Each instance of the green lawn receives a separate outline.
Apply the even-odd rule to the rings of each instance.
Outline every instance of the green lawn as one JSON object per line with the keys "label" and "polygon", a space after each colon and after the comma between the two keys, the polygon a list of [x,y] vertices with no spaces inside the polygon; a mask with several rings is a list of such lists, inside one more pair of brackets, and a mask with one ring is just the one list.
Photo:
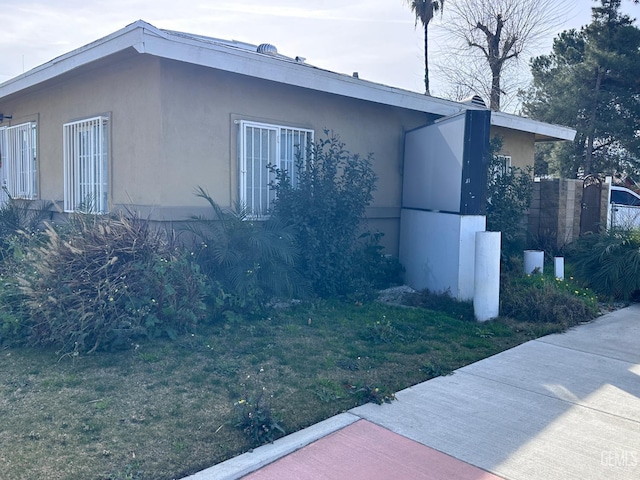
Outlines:
{"label": "green lawn", "polygon": [[536,325],[500,320],[482,324],[474,323],[469,305],[442,304],[443,312],[378,304],[351,305],[325,301],[272,311],[271,317],[258,320],[229,319],[213,323],[176,340],[141,341],[125,351],[61,357],[52,350],[5,348],[0,353],[0,477],[7,479],[177,479],[237,455],[254,446],[238,426],[236,402],[262,397],[270,406],[271,415],[288,434],[370,400],[382,400],[398,390],[447,372],[554,330],[555,326]]}

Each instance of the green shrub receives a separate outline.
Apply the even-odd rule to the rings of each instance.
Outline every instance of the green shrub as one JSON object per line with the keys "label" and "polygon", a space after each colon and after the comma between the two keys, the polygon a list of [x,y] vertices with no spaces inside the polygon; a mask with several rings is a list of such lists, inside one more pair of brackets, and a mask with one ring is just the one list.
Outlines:
{"label": "green shrub", "polygon": [[3,188],[8,198],[6,202],[0,205],[0,261],[11,260],[11,257],[20,256],[23,246],[32,242],[36,236],[39,236],[42,223],[50,214],[51,208],[53,204],[51,202],[16,200],[8,192],[4,186]]}
{"label": "green shrub", "polygon": [[403,284],[403,277],[404,269],[397,258],[389,255],[384,255],[384,247],[379,243],[384,234],[381,232],[366,232],[360,235],[358,248],[356,251],[356,266],[355,275],[365,279],[367,283],[376,289],[383,289],[391,286]]}
{"label": "green shrub", "polygon": [[[520,168],[513,166],[505,170],[498,157],[493,154],[487,178],[487,203],[486,214],[488,231],[502,231],[502,252],[505,257],[523,249],[525,233],[524,215],[529,206],[531,200],[532,180],[531,168],[524,170]],[[497,137],[492,140],[492,151],[497,152],[501,147],[502,141]]]}
{"label": "green shrub", "polygon": [[52,202],[47,202],[29,201],[14,199],[8,192],[4,186],[3,188],[8,198],[6,202],[0,205],[0,242],[4,243],[4,240],[21,231],[30,234],[38,230],[45,218],[50,215],[50,210],[53,205]]}
{"label": "green shrub", "polygon": [[284,225],[276,218],[269,218],[258,221],[252,221],[241,207],[235,212],[225,211],[216,204],[204,189],[198,188],[196,195],[206,200],[212,208],[214,218],[194,217],[187,228],[200,243],[198,250],[197,259],[203,270],[222,290],[224,299],[224,308],[246,313],[260,312],[268,303],[276,298],[303,297],[309,294],[310,288],[308,283],[297,270],[295,262],[297,257],[293,228]]}
{"label": "green shrub", "polygon": [[115,218],[77,214],[64,229],[46,228],[47,240],[40,246],[28,249],[19,279],[30,317],[28,342],[32,344],[52,344],[66,352],[127,347],[133,337],[167,335],[172,337],[191,328],[205,314],[203,277],[185,252],[170,245],[162,231],[153,229],[148,220],[120,215]]}
{"label": "green shrub", "polygon": [[585,235],[572,244],[569,250],[568,255],[575,267],[575,276],[584,282],[600,295],[616,299],[629,300],[640,292],[640,230],[621,228],[615,228],[602,233]]}
{"label": "green shrub", "polygon": [[385,267],[386,260],[378,247],[379,235],[360,237],[365,210],[372,200],[377,180],[371,164],[372,154],[365,158],[349,153],[337,135],[325,131],[327,137],[310,146],[306,155],[296,154],[296,169],[299,173],[298,184],[294,187],[288,172],[271,166],[271,170],[275,177],[272,187],[277,193],[270,215],[295,228],[295,236],[300,253],[299,264],[300,269],[310,281],[316,294],[323,296],[367,295],[367,291],[372,289],[375,278]]}
{"label": "green shrub", "polygon": [[17,340],[24,340],[29,334],[28,326],[29,312],[25,304],[26,298],[20,288],[17,278],[4,271],[0,276],[0,345],[14,342]]}

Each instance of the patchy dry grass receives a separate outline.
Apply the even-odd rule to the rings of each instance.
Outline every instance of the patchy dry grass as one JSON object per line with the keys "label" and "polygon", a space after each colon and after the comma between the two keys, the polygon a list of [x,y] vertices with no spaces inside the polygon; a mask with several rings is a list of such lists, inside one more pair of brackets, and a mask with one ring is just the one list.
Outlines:
{"label": "patchy dry grass", "polygon": [[129,351],[58,357],[54,351],[12,348],[0,351],[0,463],[3,479],[144,479],[163,480],[185,476],[246,451],[253,446],[235,425],[234,401],[264,392],[273,415],[287,432],[293,432],[371,399],[371,391],[393,392],[493,354],[551,331],[553,327],[501,321],[476,324],[464,309],[449,314],[377,304],[361,306],[322,302],[278,310],[271,318],[249,321],[234,319],[211,325],[175,341],[142,342]]}

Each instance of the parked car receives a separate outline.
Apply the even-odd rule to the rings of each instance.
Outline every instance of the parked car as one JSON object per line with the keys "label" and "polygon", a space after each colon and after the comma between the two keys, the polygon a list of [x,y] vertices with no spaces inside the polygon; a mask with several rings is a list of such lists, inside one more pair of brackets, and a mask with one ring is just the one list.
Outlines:
{"label": "parked car", "polygon": [[637,193],[627,188],[618,186],[611,186],[608,206],[609,210],[608,218],[609,227],[619,227],[640,228],[640,195]]}

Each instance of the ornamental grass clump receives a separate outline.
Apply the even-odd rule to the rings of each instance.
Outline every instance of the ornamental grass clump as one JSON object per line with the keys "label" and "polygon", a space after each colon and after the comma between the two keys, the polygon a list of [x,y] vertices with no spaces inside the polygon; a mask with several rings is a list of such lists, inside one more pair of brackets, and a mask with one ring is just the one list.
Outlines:
{"label": "ornamental grass clump", "polygon": [[9,193],[6,187],[2,187],[7,198],[6,202],[0,203],[0,257],[3,261],[8,250],[11,250],[16,241],[16,237],[21,237],[17,240],[23,242],[23,237],[28,237],[34,235],[39,232],[43,220],[49,216],[53,205],[52,202],[38,201],[25,201],[13,198]]}
{"label": "ornamental grass clump", "polygon": [[197,266],[189,260],[185,252],[172,246],[165,233],[152,227],[148,220],[122,214],[115,217],[76,214],[63,229],[46,225],[46,241],[27,251],[22,272],[18,278],[30,316],[24,320],[29,325],[28,344],[55,345],[62,352],[82,352],[127,347],[136,336],[153,337],[163,335],[173,337],[192,328],[205,313],[203,300],[205,284]]}
{"label": "ornamental grass clump", "polygon": [[601,296],[616,300],[623,300],[627,301],[637,297],[640,293],[640,230],[627,228],[614,228],[604,232],[583,236],[572,245],[569,251],[569,257],[575,267],[575,275],[588,285]]}

